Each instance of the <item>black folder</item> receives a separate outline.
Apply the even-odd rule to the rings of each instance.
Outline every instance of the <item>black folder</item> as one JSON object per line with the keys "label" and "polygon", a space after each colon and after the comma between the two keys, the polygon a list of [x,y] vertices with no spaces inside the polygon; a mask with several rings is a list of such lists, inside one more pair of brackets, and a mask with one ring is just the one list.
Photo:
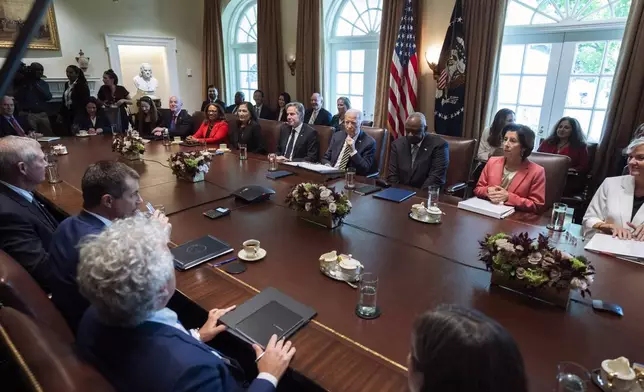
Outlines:
{"label": "black folder", "polygon": [[186,243],[171,249],[174,260],[175,267],[180,270],[186,270],[202,263],[233,251],[232,247],[226,243],[210,235],[208,235]]}
{"label": "black folder", "polygon": [[274,180],[288,176],[292,175],[295,173],[288,171],[283,170],[281,171],[268,172],[266,175],[267,178]]}

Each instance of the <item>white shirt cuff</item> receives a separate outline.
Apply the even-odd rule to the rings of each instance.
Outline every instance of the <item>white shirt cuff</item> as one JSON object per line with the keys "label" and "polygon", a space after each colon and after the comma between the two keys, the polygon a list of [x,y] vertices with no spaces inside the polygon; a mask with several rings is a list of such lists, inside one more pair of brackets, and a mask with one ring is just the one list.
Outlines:
{"label": "white shirt cuff", "polygon": [[277,384],[278,382],[277,378],[272,375],[272,374],[265,372],[261,372],[257,377],[257,379],[263,379],[270,382],[274,387],[275,388],[277,388]]}
{"label": "white shirt cuff", "polygon": [[350,154],[351,158],[352,157],[357,154],[357,150],[352,150]]}

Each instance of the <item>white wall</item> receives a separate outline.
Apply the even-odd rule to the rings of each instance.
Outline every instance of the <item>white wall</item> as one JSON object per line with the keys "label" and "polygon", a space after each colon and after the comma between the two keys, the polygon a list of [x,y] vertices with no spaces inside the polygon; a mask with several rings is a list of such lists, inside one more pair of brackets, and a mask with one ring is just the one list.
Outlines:
{"label": "white wall", "polygon": [[[104,70],[111,68],[105,46],[105,34],[114,34],[140,36],[175,37],[177,42],[178,84],[186,109],[190,111],[199,110],[202,99],[202,67],[201,63],[203,16],[203,0],[122,0],[115,2],[108,0],[55,0],[54,5],[61,47],[60,51],[29,50],[24,61],[28,64],[34,60],[43,64],[47,77],[65,77],[65,69],[67,65],[76,64],[75,58],[81,48],[91,61],[88,73],[91,77],[101,77]],[[8,49],[0,49],[2,63],[8,52]],[[185,75],[188,68],[192,69],[192,78]],[[163,106],[167,106],[167,98],[163,98]]]}

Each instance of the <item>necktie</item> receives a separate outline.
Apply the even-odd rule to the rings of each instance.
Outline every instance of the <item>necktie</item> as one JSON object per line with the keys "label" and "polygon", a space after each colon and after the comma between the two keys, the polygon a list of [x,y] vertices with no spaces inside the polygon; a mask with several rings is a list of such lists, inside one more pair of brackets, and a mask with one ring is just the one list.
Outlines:
{"label": "necktie", "polygon": [[233,112],[233,114],[236,114],[238,109],[238,106],[235,106]]}
{"label": "necktie", "polygon": [[13,116],[9,118],[9,120],[12,126],[17,133],[18,135],[23,137],[26,135],[23,129],[22,128]]}
{"label": "necktie", "polygon": [[411,148],[412,167],[413,168],[416,158],[419,147],[418,145],[412,145]]}
{"label": "necktie", "polygon": [[345,142],[345,146],[342,155],[340,162],[339,169],[342,170],[346,170],[348,162],[350,158],[351,150],[352,150]]}
{"label": "necktie", "polygon": [[256,115],[259,119],[260,117],[261,109],[258,105],[258,107],[256,107]]}
{"label": "necktie", "polygon": [[54,218],[53,218],[41,203],[34,197],[32,200],[32,204],[38,209],[41,214],[45,219],[52,227],[52,229],[56,229],[58,225]]}
{"label": "necktie", "polygon": [[175,114],[173,114],[172,119],[170,126],[170,130],[174,130],[176,125],[177,115]]}
{"label": "necktie", "polygon": [[309,123],[310,124],[314,124],[315,121],[318,113],[318,111],[313,111],[313,112],[310,118]]}
{"label": "necktie", "polygon": [[291,132],[289,140],[286,148],[285,155],[286,158],[291,159],[293,148],[293,147],[295,140],[295,129],[292,129]]}

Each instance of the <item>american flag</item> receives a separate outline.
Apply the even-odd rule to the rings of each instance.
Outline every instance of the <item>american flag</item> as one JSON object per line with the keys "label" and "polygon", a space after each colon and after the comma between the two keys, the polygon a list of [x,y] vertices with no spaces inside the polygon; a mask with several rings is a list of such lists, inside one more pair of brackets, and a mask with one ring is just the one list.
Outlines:
{"label": "american flag", "polygon": [[416,49],[416,32],[414,26],[414,21],[413,0],[406,0],[390,68],[390,81],[388,115],[388,121],[389,127],[395,138],[405,135],[404,124],[408,116],[414,112],[417,104],[417,85],[418,59]]}

